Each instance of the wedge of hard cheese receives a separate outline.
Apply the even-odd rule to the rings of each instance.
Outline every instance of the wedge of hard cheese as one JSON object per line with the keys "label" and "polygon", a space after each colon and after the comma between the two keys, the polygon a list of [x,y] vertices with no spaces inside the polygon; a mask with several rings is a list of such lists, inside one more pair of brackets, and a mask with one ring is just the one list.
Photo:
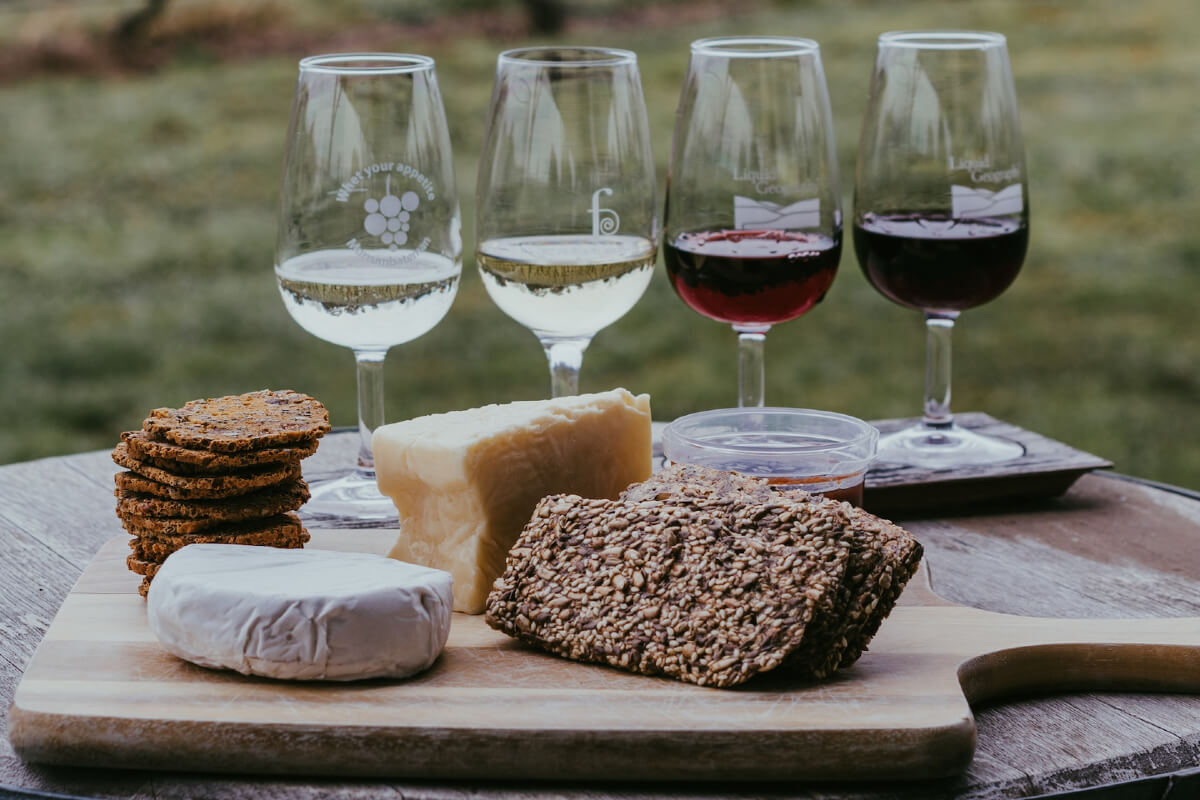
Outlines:
{"label": "wedge of hard cheese", "polygon": [[391,557],[444,570],[453,575],[454,610],[481,614],[492,583],[503,571],[507,553],[543,496],[566,493],[592,498],[615,499],[629,484],[646,479],[652,473],[650,396],[635,396],[622,388],[606,392],[538,401],[524,401],[422,417],[379,427],[372,436],[378,485],[398,508],[400,533]]}

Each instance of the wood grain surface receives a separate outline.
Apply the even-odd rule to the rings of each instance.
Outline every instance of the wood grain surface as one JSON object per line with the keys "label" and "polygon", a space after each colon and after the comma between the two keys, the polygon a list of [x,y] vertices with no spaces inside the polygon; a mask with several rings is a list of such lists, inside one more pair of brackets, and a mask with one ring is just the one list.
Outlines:
{"label": "wood grain surface", "polygon": [[[17,754],[28,760],[76,766],[177,768],[234,772],[466,779],[671,780],[729,778],[740,780],[905,779],[952,776],[970,763],[977,731],[967,703],[1018,691],[1092,689],[1200,692],[1200,618],[1148,620],[1050,620],[1000,614],[952,605],[931,592],[922,571],[858,664],[828,680],[810,684],[769,674],[736,690],[708,689],[547,656],[488,628],[480,616],[455,615],[447,648],[433,669],[410,680],[339,683],[271,681],[195,667],[163,652],[149,629],[136,577],[126,569],[127,537],[108,541],[68,596],[19,683],[10,713],[10,737]],[[387,554],[395,532],[314,529],[309,547]]]}
{"label": "wood grain surface", "polygon": [[[25,666],[75,580],[102,544],[120,532],[111,497],[114,466],[105,451],[0,467],[0,693],[0,787],[107,798],[237,797],[242,798],[454,798],[500,797],[515,800],[569,796],[593,798],[773,797],[830,800],[913,800],[1023,798],[1110,785],[1146,777],[1194,772],[1200,764],[1200,696],[1128,693],[1019,694],[982,703],[974,712],[978,731],[975,758],[965,772],[955,777],[904,783],[838,782],[644,784],[631,780],[603,786],[567,781],[533,782],[519,778],[507,782],[319,779],[283,776],[215,775],[183,771],[105,770],[43,766],[22,761],[12,751],[7,740],[7,706]],[[938,593],[961,604],[1001,612],[1050,617],[1139,617],[1200,616],[1200,499],[1100,473],[1085,475],[1062,497],[908,518],[905,523],[924,543]],[[356,437],[341,433],[326,438],[318,454],[304,464],[310,480],[337,472],[354,458]]]}

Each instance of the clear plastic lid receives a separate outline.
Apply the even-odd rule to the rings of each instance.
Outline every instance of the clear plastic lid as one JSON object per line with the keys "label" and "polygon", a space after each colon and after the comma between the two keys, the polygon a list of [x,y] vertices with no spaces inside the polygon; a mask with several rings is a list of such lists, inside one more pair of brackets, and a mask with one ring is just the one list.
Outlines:
{"label": "clear plastic lid", "polygon": [[874,457],[879,434],[876,428],[857,418],[833,412],[794,408],[766,407],[709,410],[680,417],[668,425],[663,434],[663,454],[670,462],[694,464],[761,477],[776,478],[840,478],[863,475]]}

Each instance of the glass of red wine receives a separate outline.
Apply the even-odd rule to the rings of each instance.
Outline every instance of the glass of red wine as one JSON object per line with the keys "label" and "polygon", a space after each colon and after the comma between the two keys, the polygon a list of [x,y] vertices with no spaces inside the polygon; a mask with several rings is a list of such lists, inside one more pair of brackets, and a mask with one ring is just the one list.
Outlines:
{"label": "glass of red wine", "polygon": [[675,127],[665,213],[664,258],[674,290],[688,306],[706,317],[732,325],[739,338],[738,406],[763,406],[765,376],[763,354],[765,335],[771,326],[803,315],[822,300],[834,280],[841,253],[842,221],[832,119],[818,43],[809,39],[777,37],[719,37],[693,41]]}
{"label": "glass of red wine", "polygon": [[870,283],[889,300],[924,313],[927,331],[924,414],[921,423],[880,439],[879,460],[939,469],[1012,460],[1024,454],[1021,444],[980,435],[956,425],[950,409],[951,333],[959,313],[998,297],[1013,282],[1022,266],[1028,242],[1028,189],[1015,92],[1004,36],[994,32],[890,32],[880,36],[858,155],[854,196],[853,240],[860,266]]}

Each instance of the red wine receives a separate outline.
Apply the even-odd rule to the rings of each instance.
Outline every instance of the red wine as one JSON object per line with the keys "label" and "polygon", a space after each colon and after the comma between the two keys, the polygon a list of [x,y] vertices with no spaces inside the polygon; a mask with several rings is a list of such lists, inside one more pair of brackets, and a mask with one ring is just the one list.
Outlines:
{"label": "red wine", "polygon": [[1006,290],[1015,279],[1022,265],[1028,244],[1027,220],[1007,218],[951,219],[946,216],[898,213],[885,215],[868,214],[853,226],[854,245],[863,272],[876,289],[896,303],[925,312],[957,312],[989,302]]}
{"label": "red wine", "polygon": [[675,291],[688,306],[709,318],[732,324],[775,324],[799,317],[822,300],[833,282],[840,258],[841,244],[840,232],[835,239],[816,234],[770,230],[721,230],[683,233],[664,246],[664,259]]}

